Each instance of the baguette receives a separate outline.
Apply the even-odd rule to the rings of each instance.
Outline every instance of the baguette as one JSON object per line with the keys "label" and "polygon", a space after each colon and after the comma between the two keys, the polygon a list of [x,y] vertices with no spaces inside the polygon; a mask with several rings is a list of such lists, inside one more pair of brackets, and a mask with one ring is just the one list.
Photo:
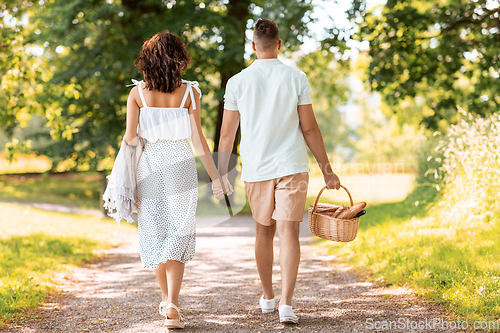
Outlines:
{"label": "baguette", "polygon": [[337,208],[317,208],[316,211],[318,213],[323,213],[332,212],[336,211]]}
{"label": "baguette", "polygon": [[336,217],[341,213],[347,209],[348,208],[343,205],[341,205],[338,209],[333,212],[328,214],[331,217]]}
{"label": "baguette", "polygon": [[[332,204],[320,203],[318,203],[317,206],[317,208],[333,208],[337,209],[339,206],[340,208],[340,206]],[[310,207],[314,207],[314,203],[310,203]]]}
{"label": "baguette", "polygon": [[357,204],[349,207],[336,216],[331,216],[341,219],[351,219],[353,218],[361,211],[366,207],[366,202],[361,202]]}

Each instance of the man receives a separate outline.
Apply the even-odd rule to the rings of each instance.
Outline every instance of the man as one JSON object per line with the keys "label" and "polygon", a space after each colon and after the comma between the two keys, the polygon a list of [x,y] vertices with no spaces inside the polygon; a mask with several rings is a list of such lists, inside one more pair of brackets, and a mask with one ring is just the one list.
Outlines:
{"label": "man", "polygon": [[[277,229],[280,241],[280,258],[282,289],[278,311],[281,323],[298,323],[298,318],[292,310],[292,298],[295,286],[300,258],[299,225],[303,218],[309,175],[308,158],[304,139],[317,161],[323,173],[327,188],[332,189],[340,189],[340,180],[332,170],[325,151],[323,139],[312,109],[310,93],[311,89],[305,74],[282,63],[277,59],[278,53],[282,46],[278,27],[275,22],[261,18],[255,25],[252,46],[258,58],[250,66],[231,78],[227,84],[225,96],[225,106],[219,146],[219,167],[226,193],[232,193],[232,188],[227,179],[227,166],[238,125],[241,120],[241,139],[240,152],[242,164],[242,173],[241,178],[245,183],[248,198],[256,228],[255,255],[263,292],[259,303],[263,313],[273,312],[275,307],[274,292],[272,286],[273,240]],[[220,188],[215,188],[214,192],[217,198],[222,198],[224,191]]]}

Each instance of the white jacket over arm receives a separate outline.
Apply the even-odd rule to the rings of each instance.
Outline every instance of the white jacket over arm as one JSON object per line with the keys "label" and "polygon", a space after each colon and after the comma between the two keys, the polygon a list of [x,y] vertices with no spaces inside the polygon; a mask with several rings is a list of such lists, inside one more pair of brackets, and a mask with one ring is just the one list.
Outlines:
{"label": "white jacket over arm", "polygon": [[128,144],[123,139],[118,153],[113,166],[111,174],[107,176],[108,182],[107,186],[102,198],[104,201],[104,206],[108,211],[108,216],[113,217],[119,224],[123,219],[131,223],[134,221],[131,215],[137,212],[137,195],[136,168],[143,151],[143,146],[142,141],[138,135]]}

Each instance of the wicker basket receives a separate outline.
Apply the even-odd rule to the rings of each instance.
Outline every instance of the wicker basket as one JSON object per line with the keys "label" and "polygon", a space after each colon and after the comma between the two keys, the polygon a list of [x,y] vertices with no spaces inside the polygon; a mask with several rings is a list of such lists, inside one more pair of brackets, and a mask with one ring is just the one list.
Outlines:
{"label": "wicker basket", "polygon": [[[357,234],[360,220],[360,217],[349,219],[340,219],[328,216],[328,211],[333,211],[330,209],[319,209],[318,205],[325,208],[325,204],[317,204],[321,195],[326,188],[325,185],[318,194],[315,203],[313,207],[309,208],[309,223],[310,231],[315,235],[321,238],[333,241],[342,242],[349,242],[355,239]],[[351,195],[347,189],[347,188],[341,185],[341,186],[347,193],[350,200],[351,206],[354,204]],[[336,207],[333,204],[332,207]]]}

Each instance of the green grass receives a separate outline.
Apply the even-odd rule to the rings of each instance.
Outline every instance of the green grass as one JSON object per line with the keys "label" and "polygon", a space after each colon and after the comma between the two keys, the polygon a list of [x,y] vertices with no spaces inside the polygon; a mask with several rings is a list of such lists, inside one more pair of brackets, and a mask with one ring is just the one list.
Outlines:
{"label": "green grass", "polygon": [[[61,204],[85,208],[102,209],[102,201],[100,197],[102,180],[101,174],[94,172],[71,172],[73,173],[26,175],[0,175],[0,201],[29,202]],[[216,200],[213,196],[211,189],[211,185],[207,185],[206,175],[201,171],[199,166],[199,199],[198,203],[197,216],[210,216],[227,214],[227,209],[224,201]],[[236,191],[232,198],[233,211],[242,214],[248,214],[250,211],[246,198],[245,190],[243,182],[239,181],[235,187]]]}
{"label": "green grass", "polygon": [[34,154],[24,154],[18,153],[12,163],[7,160],[7,153],[4,151],[0,151],[0,174],[4,174],[31,173],[42,173],[50,169],[52,165],[52,163],[48,157],[44,156],[37,156]]}
{"label": "green grass", "polygon": [[99,209],[101,204],[100,193],[101,175],[95,172],[76,172],[74,173],[52,174],[47,173],[36,175],[0,175],[0,200],[20,202],[32,202],[62,204],[82,207]]}
{"label": "green grass", "polygon": [[36,308],[47,296],[53,290],[55,285],[53,280],[55,273],[71,268],[95,257],[98,251],[125,242],[128,236],[136,232],[135,228],[126,224],[118,225],[112,220],[83,215],[57,213],[41,211],[30,207],[11,204],[0,204],[0,210],[2,214],[0,221],[0,328],[6,328],[8,323],[20,321],[30,318],[30,309]]}
{"label": "green grass", "polygon": [[50,290],[50,272],[62,265],[77,264],[92,258],[92,250],[96,248],[97,243],[84,238],[54,237],[41,233],[24,236],[18,236],[0,241],[0,275],[2,279],[2,285],[0,289],[0,315],[4,321],[10,321],[22,313],[24,309],[35,307],[42,301]]}
{"label": "green grass", "polygon": [[469,223],[465,223],[446,216],[446,211],[439,207],[432,207],[429,212],[427,203],[433,201],[433,189],[421,188],[402,202],[368,206],[366,215],[362,217],[357,238],[352,243],[342,244],[322,241],[321,246],[327,246],[331,252],[340,255],[360,270],[370,273],[375,280],[387,285],[406,285],[415,289],[419,294],[442,302],[458,316],[470,320],[497,320],[500,316],[500,221]]}

